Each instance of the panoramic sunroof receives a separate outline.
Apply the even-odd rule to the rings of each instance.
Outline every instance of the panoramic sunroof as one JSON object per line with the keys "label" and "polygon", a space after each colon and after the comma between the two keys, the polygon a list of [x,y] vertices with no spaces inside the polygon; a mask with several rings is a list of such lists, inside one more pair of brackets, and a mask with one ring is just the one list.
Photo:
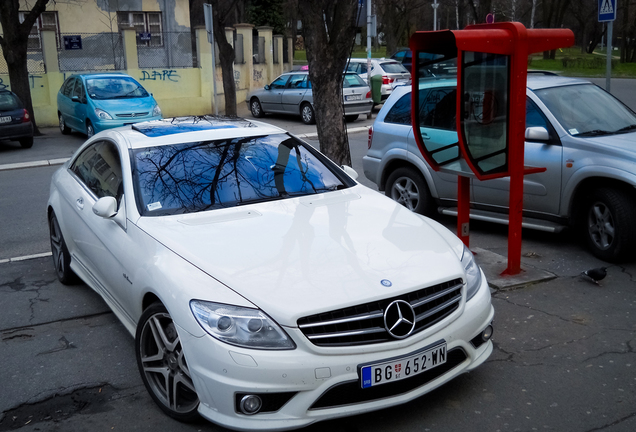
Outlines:
{"label": "panoramic sunroof", "polygon": [[156,120],[138,123],[131,125],[133,129],[149,137],[156,137],[187,132],[235,128],[253,127],[255,125],[249,121],[241,118],[234,118],[218,116],[209,116],[195,116]]}

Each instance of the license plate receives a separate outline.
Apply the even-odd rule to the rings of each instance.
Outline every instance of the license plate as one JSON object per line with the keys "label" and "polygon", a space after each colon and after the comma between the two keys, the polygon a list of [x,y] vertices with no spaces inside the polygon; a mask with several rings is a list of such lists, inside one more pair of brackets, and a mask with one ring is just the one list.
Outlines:
{"label": "license plate", "polygon": [[401,358],[393,359],[370,365],[366,365],[361,368],[361,388],[367,388],[393,382],[412,377],[426,371],[445,363],[447,359],[447,347],[445,343],[432,348]]}
{"label": "license plate", "polygon": [[6,116],[4,117],[0,117],[0,123],[10,123],[12,121],[12,117],[10,116]]}
{"label": "license plate", "polygon": [[349,101],[356,100],[361,100],[362,98],[362,96],[360,95],[346,95],[345,98],[345,100]]}

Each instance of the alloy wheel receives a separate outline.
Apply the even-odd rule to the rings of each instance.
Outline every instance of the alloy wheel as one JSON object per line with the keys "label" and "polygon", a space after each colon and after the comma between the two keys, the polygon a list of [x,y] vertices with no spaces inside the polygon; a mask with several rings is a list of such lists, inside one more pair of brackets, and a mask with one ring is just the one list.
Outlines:
{"label": "alloy wheel", "polygon": [[184,355],[175,325],[167,312],[158,312],[150,316],[143,324],[138,343],[140,366],[148,387],[157,400],[168,410],[176,415],[183,414],[188,414],[196,410],[199,402]]}

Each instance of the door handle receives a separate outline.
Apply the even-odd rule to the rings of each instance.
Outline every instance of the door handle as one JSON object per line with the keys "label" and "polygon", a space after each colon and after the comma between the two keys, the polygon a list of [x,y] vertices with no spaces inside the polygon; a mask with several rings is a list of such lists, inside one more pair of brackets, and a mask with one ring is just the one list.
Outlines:
{"label": "door handle", "polygon": [[430,139],[430,138],[426,133],[422,133],[421,135],[422,139]]}
{"label": "door handle", "polygon": [[76,206],[77,206],[79,210],[83,210],[84,206],[84,204],[83,197],[82,199],[81,197],[76,200]]}

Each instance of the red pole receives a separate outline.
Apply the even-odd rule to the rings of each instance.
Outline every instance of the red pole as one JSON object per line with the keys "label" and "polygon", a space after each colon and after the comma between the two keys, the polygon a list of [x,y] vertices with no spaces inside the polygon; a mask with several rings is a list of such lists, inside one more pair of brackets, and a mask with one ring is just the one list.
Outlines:
{"label": "red pole", "polygon": [[458,212],[457,235],[468,248],[469,246],[469,219],[470,197],[470,178],[465,176],[458,176]]}

